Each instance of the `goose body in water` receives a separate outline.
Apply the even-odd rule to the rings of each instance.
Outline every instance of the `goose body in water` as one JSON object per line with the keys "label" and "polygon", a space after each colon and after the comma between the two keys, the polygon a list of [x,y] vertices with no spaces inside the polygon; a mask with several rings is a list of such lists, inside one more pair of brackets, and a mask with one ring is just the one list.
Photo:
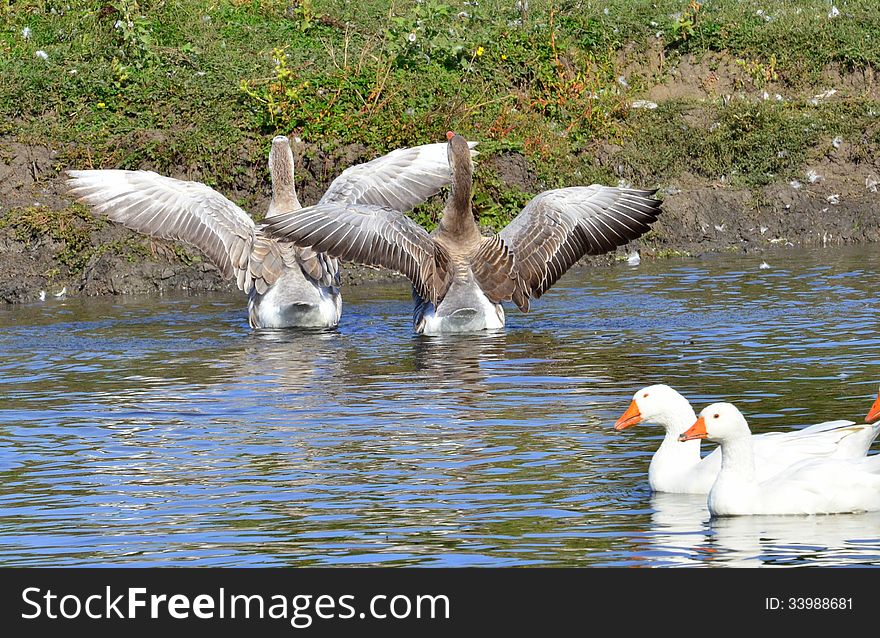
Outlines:
{"label": "goose body in water", "polygon": [[533,198],[508,226],[492,237],[482,237],[471,209],[473,163],[466,139],[451,132],[447,134],[452,181],[449,197],[438,227],[430,234],[400,212],[377,206],[352,205],[341,211],[337,207],[316,205],[266,219],[268,233],[341,259],[390,268],[407,276],[413,284],[414,311],[413,324],[416,332],[428,334],[476,331],[503,327],[506,318],[501,303],[510,300],[523,312],[583,256],[603,254],[644,234],[660,212],[660,201],[652,198],[654,192],[594,185],[546,191]]}
{"label": "goose body in water", "polygon": [[708,494],[708,507],[712,516],[756,515],[801,515],[847,513],[880,510],[880,454],[853,459],[827,458],[808,458],[772,476],[762,479],[756,471],[752,437],[746,420],[736,407],[729,403],[715,403],[705,408],[691,427],[679,436],[680,442],[706,438],[719,443],[721,450],[721,468]]}
{"label": "goose body in water", "polygon": [[[205,184],[168,178],[149,171],[106,170],[68,171],[70,194],[108,218],[140,233],[163,239],[181,241],[200,249],[227,279],[235,278],[238,288],[248,295],[249,324],[256,328],[311,327],[336,327],[341,313],[338,264],[335,258],[309,247],[302,247],[271,237],[237,205]],[[369,162],[347,168],[329,187],[318,204],[344,209],[347,204],[384,206],[404,213],[436,193],[451,180],[445,144],[432,144],[397,150]],[[294,159],[287,137],[275,136],[268,159],[273,192],[267,215],[273,216],[301,209],[294,186]]]}

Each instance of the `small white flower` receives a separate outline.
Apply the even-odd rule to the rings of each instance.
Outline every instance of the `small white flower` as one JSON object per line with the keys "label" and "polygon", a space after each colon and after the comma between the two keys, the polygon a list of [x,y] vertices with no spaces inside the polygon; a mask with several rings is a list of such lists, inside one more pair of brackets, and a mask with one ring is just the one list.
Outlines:
{"label": "small white flower", "polygon": [[780,102],[783,101],[784,97],[779,94],[775,94],[774,99],[775,97],[775,100]]}
{"label": "small white flower", "polygon": [[43,60],[48,60],[49,56],[48,55],[45,51],[41,50],[37,50],[35,53],[35,56]]}
{"label": "small white flower", "polygon": [[715,230],[721,232],[723,232],[725,227],[725,224],[723,223],[719,225],[714,225]]}
{"label": "small white flower", "polygon": [[762,99],[765,100],[765,101],[770,99],[770,96],[768,92],[766,91],[764,91],[762,95]]}
{"label": "small white flower", "polygon": [[122,20],[117,20],[114,24],[114,28],[118,30],[122,29],[125,24]]}
{"label": "small white flower", "polygon": [[836,149],[840,148],[842,144],[843,140],[841,136],[836,136],[832,141],[832,146]]}
{"label": "small white flower", "polygon": [[831,19],[835,18],[840,15],[840,11],[839,10],[836,6],[832,5],[831,9],[828,14],[828,18]]}
{"label": "small white flower", "polygon": [[23,38],[23,39],[28,40],[31,38],[32,32],[31,28],[26,26],[21,30],[21,34]]}
{"label": "small white flower", "polygon": [[617,81],[621,86],[625,88],[629,88],[629,85],[627,81],[624,76],[618,76]]}
{"label": "small white flower", "polygon": [[839,194],[831,194],[825,199],[829,202],[827,203],[834,205],[838,205],[840,202],[840,198]]}
{"label": "small white flower", "polygon": [[652,20],[649,24],[650,24],[650,26],[655,28],[659,26],[657,22]]}
{"label": "small white flower", "polygon": [[604,15],[609,15],[609,10],[606,6],[603,11]]}
{"label": "small white flower", "polygon": [[46,293],[45,290],[41,290],[39,293],[38,297],[40,301],[45,301],[46,297]]}
{"label": "small white flower", "polygon": [[811,169],[806,172],[806,178],[809,183],[815,183],[821,180],[822,178],[815,170]]}
{"label": "small white flower", "polygon": [[770,265],[765,261],[762,261],[760,265],[759,264],[759,269],[770,269]]}
{"label": "small white flower", "polygon": [[759,228],[761,235],[764,235],[769,228],[765,226],[762,226]]}
{"label": "small white flower", "polygon": [[777,152],[776,157],[780,159],[787,157],[788,155],[787,151],[783,149]]}
{"label": "small white flower", "polygon": [[76,69],[71,69],[68,71],[69,75],[76,75],[78,74],[78,70]]}
{"label": "small white flower", "polygon": [[658,39],[662,39],[663,37],[663,32],[661,31],[659,31],[655,33],[655,38]]}
{"label": "small white flower", "polygon": [[802,184],[800,181],[796,180],[791,180],[790,185],[793,189],[798,190],[802,188]]}
{"label": "small white flower", "polygon": [[405,109],[405,114],[410,117],[414,117],[415,113],[415,111],[412,107]]}
{"label": "small white flower", "polygon": [[414,43],[416,41],[417,37],[415,33],[413,32],[411,32],[408,36],[408,38],[407,38],[410,43]]}

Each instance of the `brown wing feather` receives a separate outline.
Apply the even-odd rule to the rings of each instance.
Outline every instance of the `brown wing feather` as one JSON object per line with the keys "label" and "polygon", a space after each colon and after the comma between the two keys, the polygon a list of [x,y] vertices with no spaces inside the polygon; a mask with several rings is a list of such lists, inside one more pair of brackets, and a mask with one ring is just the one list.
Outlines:
{"label": "brown wing feather", "polygon": [[444,296],[450,283],[448,256],[431,238],[427,232],[401,212],[377,206],[347,204],[331,202],[288,212],[266,220],[265,230],[274,237],[327,254],[332,257],[390,269],[404,274],[412,283],[419,295],[436,303]]}
{"label": "brown wing feather", "polygon": [[546,191],[531,200],[522,211],[499,235],[507,244],[515,257],[518,281],[512,299],[524,311],[528,309],[530,297],[539,298],[573,265],[584,256],[603,254],[640,236],[647,231],[660,213],[660,200],[650,198],[656,192],[616,188],[595,185]]}
{"label": "brown wing feather", "polygon": [[[380,206],[406,212],[438,192],[450,183],[451,175],[447,153],[447,145],[445,142],[395,150],[374,160],[347,168],[329,187],[319,203],[348,203]],[[468,142],[470,148],[476,147],[476,142]]]}
{"label": "brown wing feather", "polygon": [[474,277],[481,289],[493,303],[499,303],[511,300],[517,286],[517,276],[514,256],[501,238],[496,235],[483,240],[477,250],[471,255],[469,259]]}

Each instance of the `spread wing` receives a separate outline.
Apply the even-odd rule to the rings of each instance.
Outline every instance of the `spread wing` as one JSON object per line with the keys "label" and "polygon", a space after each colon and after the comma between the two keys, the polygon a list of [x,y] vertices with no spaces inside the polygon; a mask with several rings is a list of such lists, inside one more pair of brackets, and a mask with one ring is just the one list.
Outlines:
{"label": "spread wing", "polygon": [[[323,204],[338,203],[367,204],[405,212],[410,210],[438,192],[452,180],[448,159],[448,146],[445,142],[395,150],[371,161],[350,167],[331,183],[319,203]],[[468,142],[470,148],[476,147],[476,142]]]}
{"label": "spread wing", "polygon": [[327,254],[332,257],[390,269],[402,273],[410,280],[420,296],[435,302],[445,294],[449,284],[449,257],[432,239],[425,230],[400,211],[376,206],[329,203],[320,203],[313,206],[275,216],[266,220],[265,230],[274,237]]}
{"label": "spread wing", "polygon": [[69,193],[78,200],[92,207],[95,212],[138,232],[161,239],[181,241],[197,248],[218,267],[225,278],[235,278],[238,287],[248,294],[254,288],[262,294],[280,277],[285,267],[298,263],[296,253],[261,233],[252,220],[242,209],[219,193],[204,184],[165,177],[148,171],[106,170],[68,171]]}
{"label": "spread wing", "polygon": [[515,256],[519,282],[512,301],[523,311],[528,311],[530,297],[538,298],[547,290],[573,265],[585,255],[603,254],[640,236],[647,231],[660,213],[660,201],[651,197],[655,192],[593,185],[585,187],[575,187],[546,191],[533,198],[520,213],[499,235]]}

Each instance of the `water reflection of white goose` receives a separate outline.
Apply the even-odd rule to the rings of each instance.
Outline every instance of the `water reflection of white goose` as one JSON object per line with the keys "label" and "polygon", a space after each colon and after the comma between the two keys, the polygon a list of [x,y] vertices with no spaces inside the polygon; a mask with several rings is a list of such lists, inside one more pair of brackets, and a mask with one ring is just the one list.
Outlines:
{"label": "water reflection of white goose", "polygon": [[[700,458],[700,439],[682,442],[678,438],[697,420],[693,409],[686,398],[669,386],[659,384],[644,388],[636,392],[628,409],[616,422],[615,429],[622,430],[644,421],[659,424],[665,428],[665,438],[653,456],[648,470],[649,482],[653,491],[681,493],[708,494],[721,468],[722,462],[720,447]],[[758,481],[766,479],[798,462],[812,458],[830,458],[843,459],[864,457],[880,431],[880,423],[873,425],[842,420],[817,424],[798,430],[758,434],[751,437],[755,458],[755,467]]]}
{"label": "water reflection of white goose", "polygon": [[704,563],[706,559],[704,547],[707,537],[706,525],[710,518],[706,505],[705,495],[658,493],[651,495],[651,504],[653,511],[651,515],[652,527],[646,536],[664,564],[680,566],[696,566]]}
{"label": "water reflection of white goose", "polygon": [[828,566],[862,564],[880,565],[880,541],[876,538],[880,523],[880,511],[860,514],[842,514],[831,516],[792,517],[788,516],[753,516],[716,518],[710,524],[711,534],[708,539],[703,556],[713,562],[729,566],[794,565]]}
{"label": "water reflection of white goose", "polygon": [[[249,321],[252,327],[331,327],[337,325],[341,312],[341,298],[338,288],[338,264],[332,256],[272,238],[233,202],[204,184],[165,177],[149,171],[87,170],[69,172],[70,193],[112,220],[152,237],[185,242],[201,250],[228,280],[234,278],[239,289],[248,294]],[[329,187],[318,204],[335,213],[352,203],[392,207],[402,214],[436,193],[451,180],[444,144],[433,144],[397,150],[375,160],[346,169]],[[274,194],[267,214],[271,216],[301,208],[294,186],[294,160],[287,137],[275,136],[268,160]]]}
{"label": "water reflection of white goose", "polygon": [[826,516],[755,516],[710,518],[704,495],[656,493],[651,496],[652,527],[647,534],[657,562],[672,566],[717,565],[743,567],[798,565],[832,566],[858,563],[880,565],[880,544],[876,532],[880,527],[880,512]]}
{"label": "water reflection of white goose", "polygon": [[511,301],[526,313],[532,298],[538,298],[585,254],[601,255],[644,234],[660,213],[660,201],[650,197],[654,192],[594,185],[546,191],[533,198],[513,221],[497,235],[483,238],[472,212],[471,201],[473,165],[466,141],[461,136],[448,132],[448,156],[453,175],[451,191],[438,228],[431,234],[397,211],[375,206],[350,206],[342,215],[330,208],[317,206],[287,213],[267,221],[270,234],[326,252],[335,257],[396,270],[407,276],[413,284],[414,307],[413,324],[418,333],[469,332],[503,327],[505,320],[501,302]]}

